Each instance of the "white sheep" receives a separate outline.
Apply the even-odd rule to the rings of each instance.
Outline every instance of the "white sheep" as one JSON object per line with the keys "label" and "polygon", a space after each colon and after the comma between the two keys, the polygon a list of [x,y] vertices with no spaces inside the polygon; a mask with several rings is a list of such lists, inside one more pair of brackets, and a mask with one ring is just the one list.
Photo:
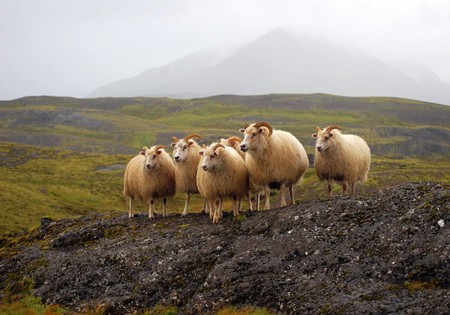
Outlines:
{"label": "white sheep", "polygon": [[365,181],[369,172],[371,160],[371,154],[370,149],[366,142],[357,135],[343,134],[340,131],[340,127],[333,125],[322,129],[317,126],[317,132],[311,136],[317,138],[315,146],[315,159],[314,163],[317,175],[320,180],[327,180],[328,184],[328,193],[331,198],[332,194],[332,184],[333,180],[342,185],[343,189],[343,194],[347,194],[350,185],[351,193],[355,193],[355,185],[357,181]]}
{"label": "white sheep", "polygon": [[233,198],[233,215],[236,217],[241,209],[242,200],[247,194],[249,186],[249,173],[246,165],[244,161],[240,156],[233,148],[225,146],[219,143],[214,143],[202,150],[198,153],[203,156],[200,166],[201,170],[197,171],[197,182],[199,190],[202,196],[208,200],[210,209],[210,213],[214,223],[218,223],[221,216],[221,210],[223,207],[223,202],[225,198]]}
{"label": "white sheep", "polygon": [[265,196],[265,209],[270,209],[270,188],[280,188],[280,206],[286,206],[285,192],[288,187],[290,194],[291,204],[295,204],[294,197],[294,186],[304,175],[308,167],[308,160],[306,152],[303,146],[298,139],[288,132],[280,130],[273,130],[270,124],[266,122],[260,122],[244,126],[240,131],[245,135],[240,147],[246,154],[245,161],[248,167],[251,179],[257,185],[264,186]]}
{"label": "white sheep", "polygon": [[173,156],[176,168],[176,178],[177,190],[186,193],[184,209],[181,216],[186,216],[188,212],[190,197],[191,194],[199,193],[196,181],[196,176],[199,163],[201,159],[199,152],[201,148],[192,138],[195,137],[201,139],[199,134],[194,133],[187,136],[183,139],[179,139],[174,136],[171,145],[174,146]]}
{"label": "white sheep", "polygon": [[163,205],[163,216],[167,216],[167,209],[166,204],[167,198],[175,195],[176,189],[175,166],[169,154],[164,149],[164,145],[156,145],[149,148],[144,146],[139,155],[133,157],[127,165],[124,176],[124,196],[129,200],[129,218],[133,217],[133,210],[132,206],[134,199],[138,198],[149,203],[149,218],[153,218],[155,210],[155,199],[162,199]]}
{"label": "white sheep", "polygon": [[[249,210],[252,211],[254,210],[252,200],[252,196],[255,195],[256,210],[259,210],[260,206],[260,197],[263,193],[264,187],[255,184],[250,176],[249,187],[248,198]],[[241,145],[242,139],[235,136],[233,136],[226,139],[221,137],[220,142],[222,144],[234,148],[239,155],[245,160],[245,152],[241,150],[240,143]]]}

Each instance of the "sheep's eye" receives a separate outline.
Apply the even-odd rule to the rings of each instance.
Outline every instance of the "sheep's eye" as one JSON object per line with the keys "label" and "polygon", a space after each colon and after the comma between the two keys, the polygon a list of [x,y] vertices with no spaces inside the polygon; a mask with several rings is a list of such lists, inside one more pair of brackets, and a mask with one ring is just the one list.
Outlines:
{"label": "sheep's eye", "polygon": [[255,132],[253,133],[252,134],[252,138],[256,137],[257,135],[257,133]]}
{"label": "sheep's eye", "polygon": [[183,150],[186,150],[187,148],[187,146],[183,146]]}
{"label": "sheep's eye", "polygon": [[213,154],[211,155],[210,156],[211,159],[215,157],[215,154]]}
{"label": "sheep's eye", "polygon": [[155,153],[153,156],[152,154],[152,159],[155,159],[156,157]]}

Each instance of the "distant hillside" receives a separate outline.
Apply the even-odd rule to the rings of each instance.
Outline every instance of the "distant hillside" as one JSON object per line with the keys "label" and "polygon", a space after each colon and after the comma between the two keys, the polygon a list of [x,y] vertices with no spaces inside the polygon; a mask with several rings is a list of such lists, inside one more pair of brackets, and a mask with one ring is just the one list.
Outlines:
{"label": "distant hillside", "polygon": [[108,84],[91,92],[88,97],[112,96],[117,97],[146,96],[190,97],[224,94],[232,94],[249,95],[275,93],[324,93],[354,96],[387,96],[404,97],[450,104],[450,84],[441,81],[431,70],[413,65],[398,67],[394,67],[379,59],[359,51],[342,47],[337,43],[333,43],[306,35],[297,36],[281,29],[277,29],[241,47],[223,60],[211,53],[202,52],[193,54],[165,66],[146,70],[137,76]]}
{"label": "distant hillside", "polygon": [[270,95],[246,96],[226,95],[184,100],[164,98],[108,98],[84,99],[49,97],[28,97],[10,101],[0,102],[0,140],[31,145],[55,147],[84,152],[132,153],[142,146],[157,143],[168,145],[173,135],[179,136],[196,131],[203,134],[205,144],[224,136],[240,135],[238,130],[246,122],[265,120],[273,124],[277,128],[289,130],[308,147],[314,143],[310,137],[316,125],[341,124],[344,132],[352,132],[364,136],[370,144],[374,154],[395,154],[405,156],[419,156],[446,155],[450,154],[450,132],[448,123],[450,119],[450,107],[441,105],[400,98],[384,98],[344,97],[322,94],[272,94]]}

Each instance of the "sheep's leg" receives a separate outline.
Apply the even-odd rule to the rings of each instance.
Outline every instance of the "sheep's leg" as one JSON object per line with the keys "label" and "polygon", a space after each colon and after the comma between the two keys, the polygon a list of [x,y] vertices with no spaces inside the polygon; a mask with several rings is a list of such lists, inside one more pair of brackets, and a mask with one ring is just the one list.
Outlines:
{"label": "sheep's leg", "polygon": [[186,216],[188,212],[190,197],[190,193],[188,192],[187,191],[185,201],[185,205],[184,209],[182,213],[182,216]]}
{"label": "sheep's leg", "polygon": [[149,218],[152,219],[154,218],[154,210],[155,206],[154,204],[155,200],[154,199],[150,199],[149,206]]}
{"label": "sheep's leg", "polygon": [[342,185],[343,191],[343,195],[347,195],[348,186],[346,182],[343,182]]}
{"label": "sheep's leg", "polygon": [[133,198],[131,196],[128,201],[129,202],[128,207],[129,205],[129,218],[132,218],[133,216],[133,210],[132,206],[133,202]]}
{"label": "sheep's leg", "polygon": [[213,223],[218,223],[220,218],[220,214],[222,207],[222,198],[219,198],[218,205],[216,205],[216,210],[215,208],[213,219]]}
{"label": "sheep's leg", "polygon": [[220,197],[217,201],[216,199],[216,205],[218,209],[219,218],[222,218],[223,216],[223,202]]}
{"label": "sheep's leg", "polygon": [[286,205],[285,192],[286,194],[286,187],[283,183],[280,188],[280,207],[285,207]]}
{"label": "sheep's leg", "polygon": [[256,210],[260,211],[258,210],[260,210],[260,200],[261,196],[259,192],[256,194]]}
{"label": "sheep's leg", "polygon": [[351,184],[351,194],[354,194],[355,192],[356,184],[357,183],[353,182]]}
{"label": "sheep's leg", "polygon": [[289,188],[289,190],[291,202],[290,204],[293,205],[295,204],[294,193],[294,189],[293,185],[290,185]]}
{"label": "sheep's leg", "polygon": [[203,205],[201,209],[201,212],[208,213],[209,213],[208,202],[207,198],[206,200],[205,198],[204,201]]}
{"label": "sheep's leg", "polygon": [[215,203],[217,202],[213,199],[209,200],[208,199],[208,203],[210,219],[213,219],[214,214],[216,205]]}
{"label": "sheep's leg", "polygon": [[162,202],[163,210],[163,217],[166,217],[167,215],[167,207],[166,202],[167,204],[167,200],[165,197]]}
{"label": "sheep's leg", "polygon": [[328,194],[330,198],[333,196],[332,191],[332,181],[330,178],[328,181]]}
{"label": "sheep's leg", "polygon": [[253,207],[252,198],[251,200],[252,196],[251,192],[248,192],[247,196],[248,200],[249,208],[250,211],[253,211]]}
{"label": "sheep's leg", "polygon": [[265,210],[269,210],[270,208],[270,190],[269,185],[267,185],[264,187],[265,197],[265,204],[264,208]]}
{"label": "sheep's leg", "polygon": [[239,214],[239,209],[240,205],[239,204],[240,200],[238,201],[236,197],[237,196],[233,196],[233,216],[236,218]]}

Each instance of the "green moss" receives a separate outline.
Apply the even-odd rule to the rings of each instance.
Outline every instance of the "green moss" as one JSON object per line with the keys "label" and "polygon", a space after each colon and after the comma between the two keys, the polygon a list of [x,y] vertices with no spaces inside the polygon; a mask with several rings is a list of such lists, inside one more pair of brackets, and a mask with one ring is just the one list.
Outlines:
{"label": "green moss", "polygon": [[433,281],[427,282],[410,281],[406,281],[403,283],[403,287],[409,291],[412,292],[424,290],[432,290],[437,288],[437,286]]}

